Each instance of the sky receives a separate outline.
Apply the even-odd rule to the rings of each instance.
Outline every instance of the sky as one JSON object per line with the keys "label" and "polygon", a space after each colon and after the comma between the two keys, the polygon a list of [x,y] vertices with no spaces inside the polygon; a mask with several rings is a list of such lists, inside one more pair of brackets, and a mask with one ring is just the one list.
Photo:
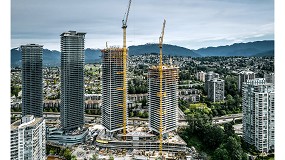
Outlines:
{"label": "sky", "polygon": [[[192,49],[196,49],[211,46],[227,45],[235,43],[256,41],[261,40],[274,40],[274,0],[132,0],[128,21],[127,36],[127,46],[134,45],[139,45],[149,43],[157,43],[162,30],[163,19],[166,19],[166,23],[164,39],[164,43],[176,45]],[[11,0],[11,47],[14,48],[24,44],[33,43],[44,45],[44,47],[53,50],[60,50],[60,34],[66,31],[73,30],[80,32],[86,32],[85,43],[85,48],[104,48],[108,40],[108,46],[122,46],[122,20],[127,9],[128,0],[62,0],[58,1],[54,0]]]}

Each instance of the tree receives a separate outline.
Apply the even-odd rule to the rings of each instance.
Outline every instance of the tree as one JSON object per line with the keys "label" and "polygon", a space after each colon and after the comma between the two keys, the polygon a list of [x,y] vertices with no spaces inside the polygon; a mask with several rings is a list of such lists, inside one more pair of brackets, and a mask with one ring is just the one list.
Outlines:
{"label": "tree", "polygon": [[142,115],[143,118],[148,118],[149,114],[148,116],[148,112],[144,112]]}
{"label": "tree", "polygon": [[200,138],[206,147],[207,146],[208,149],[213,151],[222,144],[222,143],[224,139],[225,135],[221,127],[217,126],[210,125],[206,125],[202,130],[202,133],[199,133],[204,136]]}
{"label": "tree", "polygon": [[229,158],[230,156],[232,160],[241,160],[243,156],[243,154],[244,154],[242,149],[241,146],[240,142],[237,141],[234,137],[230,136],[231,137],[228,137],[224,146],[224,148],[228,151],[229,155]]}
{"label": "tree", "polygon": [[142,106],[146,106],[147,101],[146,98],[143,98],[141,102],[142,104]]}
{"label": "tree", "polygon": [[226,97],[227,106],[228,105],[232,105],[236,102],[235,101],[231,95],[229,93]]}
{"label": "tree", "polygon": [[55,153],[56,152],[52,149],[50,149],[49,154],[54,155]]}
{"label": "tree", "polygon": [[15,97],[18,97],[18,93],[21,91],[21,87],[20,87],[13,85],[11,87],[11,96],[15,95]]}
{"label": "tree", "polygon": [[77,160],[76,156],[72,155],[71,158],[71,160]]}
{"label": "tree", "polygon": [[132,110],[130,113],[130,117],[133,117],[134,116],[134,112]]}
{"label": "tree", "polygon": [[140,110],[137,114],[138,117],[142,117],[143,114]]}
{"label": "tree", "polygon": [[213,154],[212,159],[215,160],[229,160],[230,159],[228,153],[228,152],[225,148],[221,147],[220,147],[216,149]]}
{"label": "tree", "polygon": [[220,110],[220,115],[226,115],[228,113],[224,110]]}
{"label": "tree", "polygon": [[109,158],[109,160],[114,160],[114,159],[113,155],[110,155]]}
{"label": "tree", "polygon": [[67,150],[66,148],[63,154],[63,155],[67,160],[71,160],[72,156],[71,158],[71,152],[67,147]]}
{"label": "tree", "polygon": [[226,135],[228,136],[232,136],[236,133],[234,131],[232,122],[230,123],[228,123],[224,124],[224,130]]}
{"label": "tree", "polygon": [[99,159],[97,154],[93,154],[91,160],[98,160]]}

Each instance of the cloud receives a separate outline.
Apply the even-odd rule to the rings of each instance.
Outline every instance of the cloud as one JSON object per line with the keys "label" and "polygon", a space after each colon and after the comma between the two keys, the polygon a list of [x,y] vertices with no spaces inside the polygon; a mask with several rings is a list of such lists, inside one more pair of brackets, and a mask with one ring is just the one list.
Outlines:
{"label": "cloud", "polygon": [[[169,1],[161,0],[133,0],[130,11],[127,33],[127,37],[128,45],[136,45],[151,42],[157,42],[161,31],[162,23],[164,18],[166,19],[165,38],[165,43],[173,43],[190,48],[204,47],[219,44],[237,41],[243,41],[249,39],[256,40],[261,37],[266,38],[274,38],[274,2],[271,0],[238,0],[168,0]],[[45,47],[59,50],[59,36],[63,31],[73,30],[87,32],[86,39],[86,47],[95,48],[103,48],[106,41],[114,45],[122,45],[122,35],[121,22],[127,7],[128,0],[106,0],[102,1],[96,0],[86,0],[82,1],[74,0],[64,0],[60,1],[50,0],[13,0],[11,3],[11,39],[12,47],[16,47],[23,44],[35,41],[44,45]]]}

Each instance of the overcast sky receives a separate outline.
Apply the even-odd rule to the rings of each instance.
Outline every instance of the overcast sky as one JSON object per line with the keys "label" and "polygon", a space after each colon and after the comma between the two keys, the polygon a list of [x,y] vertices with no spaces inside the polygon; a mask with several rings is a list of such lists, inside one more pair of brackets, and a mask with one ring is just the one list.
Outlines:
{"label": "overcast sky", "polygon": [[[163,19],[166,19],[164,43],[177,45],[192,49],[197,49],[203,47],[233,44],[239,42],[246,42],[260,40],[270,40],[274,39],[274,0],[132,0],[127,31],[127,46],[149,43],[157,43],[161,32]],[[60,50],[60,34],[66,31],[73,30],[82,32],[86,32],[86,44],[85,48],[104,48],[107,40],[109,45],[117,45],[122,46],[122,20],[127,8],[128,0],[11,0],[11,47],[17,47],[23,44],[32,43],[42,44],[46,48],[56,50]]]}

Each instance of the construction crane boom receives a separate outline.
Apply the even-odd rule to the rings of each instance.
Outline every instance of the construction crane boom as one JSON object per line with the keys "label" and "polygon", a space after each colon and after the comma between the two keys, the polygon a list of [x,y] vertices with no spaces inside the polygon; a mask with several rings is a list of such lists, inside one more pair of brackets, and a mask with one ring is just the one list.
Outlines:
{"label": "construction crane boom", "polygon": [[162,118],[163,118],[162,116],[164,112],[163,111],[163,106],[162,108],[163,103],[162,105],[163,98],[166,94],[163,92],[162,88],[163,88],[162,84],[163,78],[163,72],[162,55],[162,48],[164,35],[164,31],[166,22],[166,20],[164,20],[162,29],[161,36],[159,38],[160,57],[159,68],[159,74],[160,86],[160,90],[158,94],[158,95],[160,99],[159,118],[160,116],[159,135],[159,151],[161,156],[162,154],[162,149],[163,137],[162,133],[163,131],[163,125]]}
{"label": "construction crane boom", "polygon": [[126,39],[126,32],[128,17],[130,9],[131,1],[132,0],[129,0],[128,8],[126,13],[124,14],[127,15],[123,18],[122,22],[123,36],[123,140],[126,140],[126,135],[127,117],[127,56]]}
{"label": "construction crane boom", "polygon": [[122,25],[123,23],[122,28],[125,28],[123,27],[127,28],[127,24],[129,12],[131,4],[131,0],[129,0],[128,8],[126,14],[125,12],[125,16],[123,20],[122,21]]}

